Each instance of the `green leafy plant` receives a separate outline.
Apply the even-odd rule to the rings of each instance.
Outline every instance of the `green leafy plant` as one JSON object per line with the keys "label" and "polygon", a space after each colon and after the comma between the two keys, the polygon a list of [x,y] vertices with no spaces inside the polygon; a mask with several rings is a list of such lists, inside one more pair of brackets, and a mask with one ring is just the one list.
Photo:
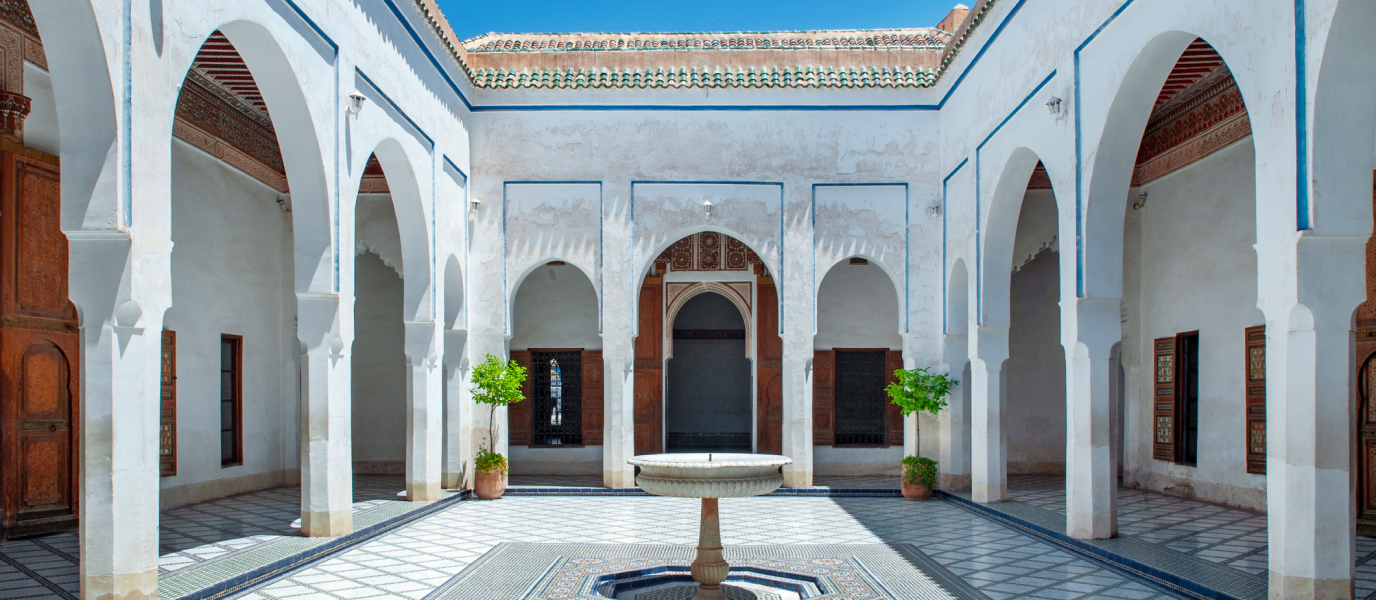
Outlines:
{"label": "green leafy plant", "polygon": [[508,463],[506,457],[500,454],[481,448],[475,460],[475,464],[478,471],[487,472],[495,472],[500,471],[503,475],[507,475]]}
{"label": "green leafy plant", "polygon": [[910,484],[923,484],[929,489],[935,489],[938,463],[933,459],[915,456],[907,456],[902,460],[903,470],[903,482]]}
{"label": "green leafy plant", "polygon": [[942,373],[933,373],[924,367],[913,370],[900,369],[895,371],[897,381],[888,385],[885,390],[893,403],[898,406],[905,417],[917,412],[923,411],[935,414],[948,405],[945,399],[950,393],[951,387],[959,382]]}
{"label": "green leafy plant", "polygon": [[495,451],[498,434],[498,426],[495,417],[496,409],[525,400],[522,389],[526,374],[526,369],[513,361],[505,363],[492,354],[484,354],[484,361],[473,369],[471,391],[475,402],[490,406],[488,443],[486,448],[480,448],[475,464],[478,470],[490,472],[499,468],[505,475],[507,464],[506,458]]}

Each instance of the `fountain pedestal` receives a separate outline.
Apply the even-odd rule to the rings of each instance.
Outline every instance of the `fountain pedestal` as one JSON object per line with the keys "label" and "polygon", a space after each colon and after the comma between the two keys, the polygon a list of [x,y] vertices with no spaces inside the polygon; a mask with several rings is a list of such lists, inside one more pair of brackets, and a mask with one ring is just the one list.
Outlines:
{"label": "fountain pedestal", "polygon": [[634,457],[627,462],[641,469],[636,482],[645,491],[655,495],[701,499],[700,529],[696,557],[689,570],[700,588],[693,600],[714,600],[726,598],[720,586],[729,576],[729,564],[724,560],[720,539],[719,498],[756,496],[772,492],[784,483],[780,468],[792,462],[788,457],[775,455],[739,454],[661,454]]}

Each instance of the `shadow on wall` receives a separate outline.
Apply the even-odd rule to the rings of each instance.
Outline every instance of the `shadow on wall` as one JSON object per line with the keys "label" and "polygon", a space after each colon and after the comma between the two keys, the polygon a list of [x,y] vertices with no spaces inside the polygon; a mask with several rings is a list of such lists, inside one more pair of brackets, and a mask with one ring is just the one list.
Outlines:
{"label": "shadow on wall", "polygon": [[1012,276],[1010,298],[1009,358],[1007,363],[1008,449],[1008,474],[1064,474],[1066,441],[1066,392],[1064,351],[1060,341],[1059,312],[1059,253],[1044,249]]}

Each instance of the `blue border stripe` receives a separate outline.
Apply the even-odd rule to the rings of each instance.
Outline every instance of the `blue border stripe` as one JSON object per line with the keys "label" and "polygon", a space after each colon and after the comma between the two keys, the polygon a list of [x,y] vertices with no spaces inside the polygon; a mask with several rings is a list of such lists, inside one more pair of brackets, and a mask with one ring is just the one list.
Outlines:
{"label": "blue border stripe", "polygon": [[1306,20],[1304,0],[1295,0],[1296,100],[1296,157],[1297,187],[1296,192],[1297,230],[1302,231],[1310,229],[1309,188],[1309,146],[1307,136],[1307,112],[1308,105],[1306,50]]}
{"label": "blue border stripe", "polygon": [[412,26],[408,19],[404,16],[393,0],[382,0],[388,7],[432,65],[440,74],[452,90],[469,110],[473,110],[474,106],[469,101],[458,86],[450,76],[448,71],[442,66],[426,44]]}
{"label": "blue border stripe", "polygon": [[[503,180],[502,227],[503,250],[502,255],[503,295],[506,335],[512,335],[512,316],[507,314],[514,300],[514,290],[508,290],[508,257],[506,243],[507,207],[507,185],[587,185],[596,184],[599,188],[599,240],[597,266],[597,291],[599,306],[599,335],[602,330],[605,289],[602,271],[604,249],[602,244],[604,221],[601,211],[604,200],[604,181],[596,180]],[[511,294],[511,298],[507,299],[507,294]]]}
{"label": "blue border stripe", "polygon": [[910,333],[910,314],[909,303],[911,299],[910,272],[911,255],[910,236],[911,225],[910,216],[910,188],[907,182],[860,182],[856,183],[812,183],[811,220],[813,239],[813,285],[810,293],[813,298],[812,333],[817,331],[817,317],[816,294],[819,284],[816,259],[817,249],[816,226],[816,195],[818,187],[885,187],[902,186],[904,191],[905,218],[903,264],[904,275],[903,306],[901,307],[904,326],[903,333]]}
{"label": "blue border stripe", "polygon": [[975,184],[976,188],[975,201],[976,283],[977,316],[976,325],[983,325],[982,278],[982,217],[981,210],[982,206],[981,157],[982,148],[1036,95],[1058,74],[1054,69],[1050,74],[1027,95],[984,139],[976,148]]}
{"label": "blue border stripe", "polygon": [[434,140],[412,119],[382,89],[363,72],[360,68],[356,67],[355,72],[360,77],[382,97],[394,111],[406,121],[431,146],[430,151],[433,152],[435,144]]}
{"label": "blue border stripe", "polygon": [[1081,52],[1121,14],[1132,4],[1134,0],[1127,0],[1117,9],[1089,36],[1077,46],[1073,54],[1073,64],[1075,124],[1075,155],[1076,159],[1075,172],[1075,219],[1076,297],[1085,297],[1084,271],[1083,218],[1083,151],[1081,105]]}
{"label": "blue border stripe", "polygon": [[948,212],[947,192],[949,180],[967,164],[969,160],[966,156],[942,181],[942,307],[943,334],[948,333],[949,321],[948,308],[949,302],[948,277],[949,277],[947,256],[948,244],[948,230],[947,226]]}
{"label": "blue border stripe", "polygon": [[329,45],[337,57],[339,50],[339,46],[329,37],[321,27],[316,24],[293,0],[283,0],[299,17]]}

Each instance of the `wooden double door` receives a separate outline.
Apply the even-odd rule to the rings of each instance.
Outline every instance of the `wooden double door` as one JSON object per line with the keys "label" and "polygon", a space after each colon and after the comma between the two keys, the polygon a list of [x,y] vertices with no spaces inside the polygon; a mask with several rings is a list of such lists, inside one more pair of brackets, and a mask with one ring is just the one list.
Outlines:
{"label": "wooden double door", "polygon": [[55,157],[0,139],[0,536],[15,537],[75,526],[77,518],[78,476],[78,337],[76,312],[68,297],[68,246],[60,227],[59,163]]}

